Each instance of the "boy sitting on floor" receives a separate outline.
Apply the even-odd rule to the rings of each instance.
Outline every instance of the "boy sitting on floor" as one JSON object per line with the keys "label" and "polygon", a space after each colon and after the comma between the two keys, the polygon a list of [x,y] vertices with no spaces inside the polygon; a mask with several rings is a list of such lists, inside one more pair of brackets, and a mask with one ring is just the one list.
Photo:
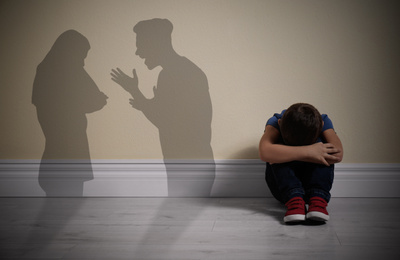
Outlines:
{"label": "boy sitting on floor", "polygon": [[[326,114],[321,115],[315,107],[309,104],[301,103],[296,103],[280,113],[276,113],[267,122],[264,134],[261,139],[259,149],[261,159],[267,163],[266,170],[266,182],[273,196],[288,207],[284,219],[285,223],[301,222],[307,219],[315,221],[326,221],[330,218],[326,208],[330,198],[330,193],[334,176],[334,164],[341,162],[343,155],[343,146],[333,127],[332,123]],[[307,213],[305,204],[309,205]]]}

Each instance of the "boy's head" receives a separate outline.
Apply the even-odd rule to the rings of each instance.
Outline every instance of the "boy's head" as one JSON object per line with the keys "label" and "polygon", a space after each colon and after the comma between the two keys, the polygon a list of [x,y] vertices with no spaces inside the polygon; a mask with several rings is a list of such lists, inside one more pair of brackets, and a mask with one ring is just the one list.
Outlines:
{"label": "boy's head", "polygon": [[322,117],[318,110],[313,106],[309,104],[301,103],[297,103],[292,105],[287,109],[279,123],[282,137],[285,144],[293,146],[309,145],[315,143],[321,132],[323,125]]}

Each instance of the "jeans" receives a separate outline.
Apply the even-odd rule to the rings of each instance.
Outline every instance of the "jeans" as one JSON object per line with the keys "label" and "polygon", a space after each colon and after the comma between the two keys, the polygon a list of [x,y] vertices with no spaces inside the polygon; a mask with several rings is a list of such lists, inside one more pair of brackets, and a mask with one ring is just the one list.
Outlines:
{"label": "jeans", "polygon": [[282,203],[285,203],[294,197],[302,197],[307,203],[310,198],[316,196],[320,197],[329,202],[331,196],[330,191],[332,187],[334,176],[334,165],[327,166],[320,164],[316,164],[304,162],[294,161],[289,163],[271,164],[267,163],[265,178],[268,186],[273,196]]}

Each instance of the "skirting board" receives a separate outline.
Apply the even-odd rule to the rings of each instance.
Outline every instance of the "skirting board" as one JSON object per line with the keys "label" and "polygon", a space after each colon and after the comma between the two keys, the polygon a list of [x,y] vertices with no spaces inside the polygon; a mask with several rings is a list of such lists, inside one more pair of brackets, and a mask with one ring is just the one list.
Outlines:
{"label": "skirting board", "polygon": [[[272,197],[264,180],[265,163],[258,160],[217,160],[213,161],[201,160],[180,160],[163,162],[163,160],[102,160],[78,161],[61,160],[42,162],[38,160],[0,160],[0,197],[36,197],[47,196],[39,184],[39,169],[45,169],[48,174],[44,179],[50,184],[62,181],[63,185],[56,192],[55,196],[71,196],[61,190],[70,188],[67,183],[77,183],[73,181],[79,178],[81,173],[90,170],[93,174],[93,179],[84,182],[83,194],[79,196],[90,197],[207,197]],[[335,178],[332,190],[332,197],[400,197],[400,164],[336,164],[335,169]]]}

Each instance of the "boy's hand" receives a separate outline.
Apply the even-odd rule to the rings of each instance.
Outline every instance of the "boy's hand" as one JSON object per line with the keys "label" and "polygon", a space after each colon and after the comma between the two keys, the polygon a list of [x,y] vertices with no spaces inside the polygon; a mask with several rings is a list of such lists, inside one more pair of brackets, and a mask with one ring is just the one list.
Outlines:
{"label": "boy's hand", "polygon": [[310,162],[319,164],[323,164],[327,166],[328,166],[335,163],[340,161],[340,158],[337,157],[333,154],[340,152],[337,148],[335,148],[333,144],[327,143],[323,143],[319,142],[312,145],[308,146],[308,150],[307,161]]}

